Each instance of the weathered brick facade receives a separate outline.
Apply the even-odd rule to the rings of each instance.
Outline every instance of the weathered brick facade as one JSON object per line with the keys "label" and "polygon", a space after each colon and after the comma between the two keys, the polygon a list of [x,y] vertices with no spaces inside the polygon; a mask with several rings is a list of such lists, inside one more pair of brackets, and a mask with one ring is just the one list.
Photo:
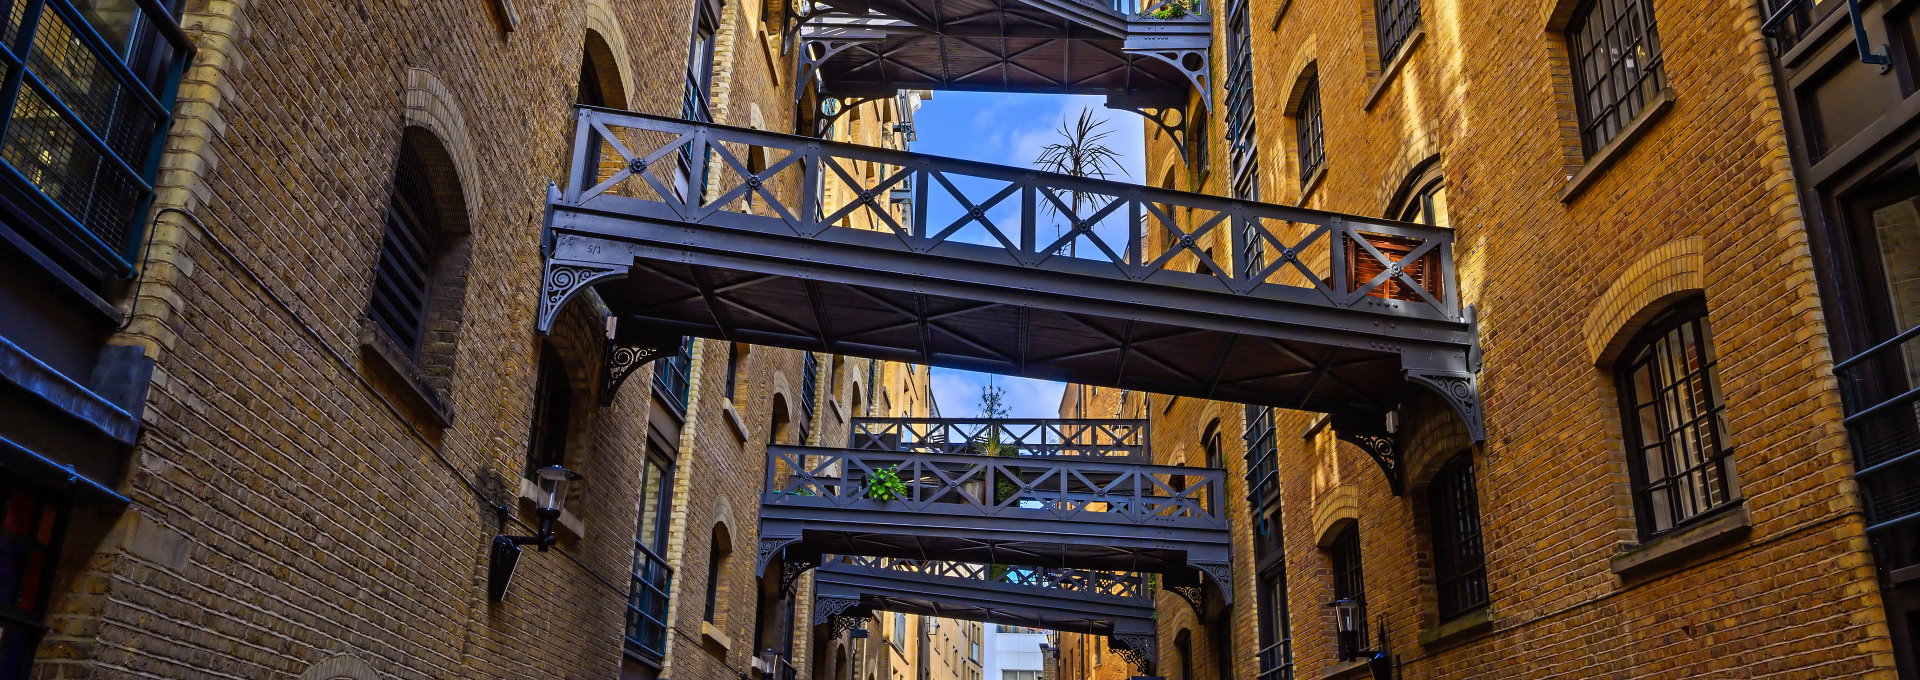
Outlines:
{"label": "weathered brick facade", "polygon": [[[1487,441],[1472,447],[1454,414],[1429,395],[1417,395],[1401,409],[1397,441],[1407,470],[1408,494],[1395,496],[1374,460],[1334,436],[1314,414],[1282,413],[1277,422],[1294,678],[1367,673],[1336,658],[1329,556],[1322,547],[1341,526],[1358,526],[1370,628],[1385,627],[1400,677],[1892,677],[1892,659],[1853,483],[1822,314],[1757,9],[1752,3],[1654,2],[1670,104],[1654,100],[1611,148],[1588,154],[1581,144],[1564,27],[1577,2],[1470,6],[1422,1],[1419,27],[1398,61],[1380,64],[1372,3],[1297,1],[1251,3],[1259,187],[1263,201],[1398,218],[1397,196],[1429,168],[1445,183],[1445,220],[1454,230],[1462,299],[1477,310],[1484,358],[1479,378]],[[1634,332],[1674,301],[1698,295],[1707,301],[1741,503],[1712,521],[1642,544],[1637,528],[1612,364]],[[1425,482],[1447,455],[1466,447],[1474,458],[1491,606],[1474,616],[1438,621]],[[1215,415],[1235,435],[1244,419],[1237,406],[1155,397],[1150,406],[1158,459],[1178,462]],[[1297,165],[1296,116],[1303,84],[1317,75],[1324,124],[1325,170],[1303,179]],[[1216,674],[1211,648],[1200,649],[1195,677],[1256,677],[1259,639],[1250,596],[1233,605],[1232,673]],[[1149,176],[1183,189],[1190,178],[1164,137],[1149,127]],[[1160,674],[1173,677],[1170,630],[1189,626],[1191,608],[1163,596]],[[1225,194],[1228,148],[1211,138],[1213,164],[1199,190]],[[1243,543],[1235,541],[1236,592],[1254,592]],[[1237,535],[1249,532],[1242,486],[1231,494]],[[1244,442],[1229,436],[1229,468],[1243,460]],[[1216,76],[1226,62],[1216,41]],[[1062,678],[1082,678],[1063,662]]]}

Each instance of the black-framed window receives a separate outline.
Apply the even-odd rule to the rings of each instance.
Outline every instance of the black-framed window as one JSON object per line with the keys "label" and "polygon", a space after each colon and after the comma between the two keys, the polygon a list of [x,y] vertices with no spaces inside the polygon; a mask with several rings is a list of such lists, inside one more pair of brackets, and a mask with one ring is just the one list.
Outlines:
{"label": "black-framed window", "polygon": [[1396,58],[1414,32],[1421,19],[1421,0],[1375,0],[1375,15],[1380,64],[1383,69]]}
{"label": "black-framed window", "polygon": [[1325,158],[1319,82],[1317,72],[1309,76],[1303,87],[1294,117],[1296,137],[1296,151],[1300,182],[1304,185],[1324,166]]}
{"label": "black-framed window", "polygon": [[739,362],[744,349],[740,344],[729,342],[726,369],[725,396],[730,400],[734,400],[737,394]]}
{"label": "black-framed window", "polygon": [[8,473],[0,472],[0,678],[11,680],[26,677],[33,663],[36,648],[46,628],[43,624],[58,558],[58,548],[66,529],[70,509],[60,495],[34,487]]}
{"label": "black-framed window", "polygon": [[640,511],[637,519],[625,634],[627,648],[645,660],[656,663],[663,659],[667,632],[666,616],[673,572],[664,559],[670,521],[673,468],[671,461],[654,446],[650,445],[640,485]]}
{"label": "black-framed window", "polygon": [[410,139],[402,144],[385,222],[385,233],[379,254],[368,312],[370,319],[379,327],[410,357],[418,358],[424,334],[441,228],[441,218],[437,209],[428,170]]}
{"label": "black-framed window", "polygon": [[[1273,409],[1249,404],[1246,408],[1247,476],[1250,504],[1256,510],[1278,497],[1278,453]],[[1262,524],[1261,531],[1267,530]]]}
{"label": "black-framed window", "polygon": [[10,65],[0,99],[0,164],[10,170],[0,187],[10,214],[0,229],[21,230],[27,241],[91,286],[131,275],[142,244],[153,184],[175,106],[174,101],[190,39],[178,26],[179,0],[164,0],[153,5],[45,0],[12,0],[0,15],[6,39],[0,50]]}
{"label": "black-framed window", "polygon": [[1227,72],[1225,83],[1225,121],[1229,155],[1229,176],[1233,196],[1245,200],[1258,200],[1256,123],[1254,109],[1254,87],[1249,0],[1230,0],[1226,5]]}
{"label": "black-framed window", "polygon": [[813,352],[803,352],[803,360],[801,380],[800,412],[797,421],[799,428],[799,443],[804,444],[807,438],[815,408],[820,378],[817,355]]}
{"label": "black-framed window", "polygon": [[1470,450],[1457,455],[1437,472],[1428,486],[1428,502],[1439,618],[1444,621],[1484,607],[1489,603],[1482,536],[1478,507],[1476,468]]}
{"label": "black-framed window", "polygon": [[1260,643],[1258,680],[1292,680],[1291,636],[1288,594],[1284,564],[1277,562],[1257,575],[1258,587],[1257,598]]}
{"label": "black-framed window", "polygon": [[722,582],[726,575],[725,563],[731,559],[731,545],[730,536],[724,525],[716,524],[711,533],[703,620],[710,623],[722,623],[717,617],[720,612],[720,598],[723,591]]}
{"label": "black-framed window", "polygon": [[682,118],[690,120],[711,121],[710,106],[711,88],[717,50],[717,35],[721,14],[721,3],[717,0],[694,0],[696,7],[693,31],[685,77],[685,90]]}
{"label": "black-framed window", "polygon": [[1350,524],[1339,532],[1327,549],[1333,584],[1332,593],[1335,600],[1351,600],[1357,604],[1354,616],[1355,630],[1351,632],[1336,632],[1338,655],[1343,661],[1358,658],[1361,652],[1367,645],[1367,623],[1361,550],[1357,526]]}
{"label": "black-framed window", "polygon": [[1203,111],[1198,115],[1190,115],[1188,126],[1188,141],[1192,154],[1190,185],[1190,191],[1199,192],[1210,172],[1210,156],[1211,140],[1209,130],[1210,117]]}
{"label": "black-framed window", "polygon": [[1447,215],[1446,186],[1443,177],[1436,171],[1430,170],[1417,178],[1390,217],[1403,221],[1412,222],[1434,226],[1450,226]]}
{"label": "black-framed window", "polygon": [[1695,298],[1662,312],[1628,344],[1616,366],[1616,384],[1622,407],[1634,499],[1642,538],[1656,536],[1739,501],[1730,448],[1725,443],[1724,407],[1717,377],[1717,362],[1703,299]]}
{"label": "black-framed window", "polygon": [[1665,89],[1663,59],[1651,0],[1587,0],[1576,9],[1567,25],[1566,34],[1584,151],[1589,154],[1599,151],[1633,119],[1657,93]]}
{"label": "black-framed window", "polygon": [[655,361],[654,384],[657,391],[664,396],[668,403],[683,413],[686,409],[690,392],[692,337],[683,337],[683,343],[678,353]]}
{"label": "black-framed window", "polygon": [[564,465],[572,396],[571,385],[562,360],[550,344],[542,343],[536,382],[534,407],[524,473],[527,478],[533,479],[537,469],[552,465]]}

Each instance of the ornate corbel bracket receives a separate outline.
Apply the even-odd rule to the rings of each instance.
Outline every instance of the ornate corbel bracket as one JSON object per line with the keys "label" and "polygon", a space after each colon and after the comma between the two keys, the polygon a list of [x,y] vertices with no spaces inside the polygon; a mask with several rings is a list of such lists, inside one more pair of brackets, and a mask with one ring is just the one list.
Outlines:
{"label": "ornate corbel bracket", "polygon": [[[852,612],[863,603],[857,598],[817,597],[814,604],[813,621],[815,625],[833,624],[832,637],[837,637],[841,633],[851,629],[860,618]],[[839,628],[844,619],[846,627],[845,631]]]}
{"label": "ornate corbel bracket", "polygon": [[818,555],[799,557],[788,553],[782,565],[781,584],[781,593],[792,593],[801,576],[807,571],[819,566],[820,560]]}
{"label": "ornate corbel bracket", "polygon": [[1197,616],[1202,615],[1204,611],[1204,591],[1201,585],[1186,585],[1184,586],[1168,586],[1166,589],[1178,596],[1189,605]]}
{"label": "ornate corbel bracket", "polygon": [[818,102],[819,107],[814,118],[813,136],[817,138],[824,138],[827,129],[835,123],[838,119],[857,107],[882,98],[874,97],[858,97],[854,98],[837,99],[838,108],[831,112],[825,111],[825,106],[828,100],[823,98]]}
{"label": "ornate corbel bracket", "polygon": [[627,267],[598,264],[560,261],[549,259],[543,277],[543,286],[536,321],[536,330],[543,335],[550,332],[560,311],[569,300],[580,292],[601,281],[623,278],[630,272]]}
{"label": "ornate corbel bracket", "polygon": [[1367,453],[1380,467],[1387,478],[1392,492],[1396,496],[1404,495],[1404,459],[1398,448],[1395,436],[1387,430],[1383,414],[1358,415],[1354,414],[1337,414],[1332,417],[1331,424],[1338,439],[1354,445]]}
{"label": "ornate corbel bracket", "polygon": [[1477,443],[1485,441],[1483,416],[1479,401],[1477,378],[1473,373],[1466,371],[1423,369],[1406,369],[1405,374],[1409,381],[1425,386],[1446,401],[1461,418],[1473,442]]}
{"label": "ornate corbel bracket", "polygon": [[763,535],[759,539],[756,555],[756,576],[764,576],[766,567],[775,556],[781,554],[787,546],[801,542],[803,538],[797,535],[787,536],[771,536]]}
{"label": "ornate corbel bracket", "polygon": [[1184,164],[1190,163],[1186,130],[1186,113],[1181,107],[1153,107],[1119,104],[1109,100],[1107,108],[1134,113],[1144,118],[1165,134],[1174,145]]}
{"label": "ornate corbel bracket", "polygon": [[1204,105],[1209,112],[1213,111],[1209,49],[1206,45],[1193,47],[1123,48],[1123,51],[1129,54],[1155,58],[1172,66],[1183,74],[1199,94]]}
{"label": "ornate corbel bracket", "polygon": [[620,339],[610,331],[601,379],[600,402],[601,407],[610,406],[619,387],[633,374],[655,360],[676,354],[683,345],[685,340],[680,336],[664,334],[643,334],[630,339]]}
{"label": "ornate corbel bracket", "polygon": [[1157,636],[1151,633],[1143,634],[1116,634],[1109,636],[1109,648],[1131,664],[1143,675],[1151,675],[1157,660]]}
{"label": "ornate corbel bracket", "polygon": [[874,35],[846,35],[830,38],[810,38],[802,36],[796,65],[797,71],[792,100],[797,103],[803,99],[808,87],[813,84],[819,68],[835,56],[847,50],[881,41],[884,37],[875,33]]}
{"label": "ornate corbel bracket", "polygon": [[[1223,563],[1194,563],[1194,568],[1206,576],[1205,581],[1214,584],[1219,590],[1225,603],[1230,605],[1234,601],[1232,571],[1230,565]],[[1196,607],[1196,612],[1200,611]]]}

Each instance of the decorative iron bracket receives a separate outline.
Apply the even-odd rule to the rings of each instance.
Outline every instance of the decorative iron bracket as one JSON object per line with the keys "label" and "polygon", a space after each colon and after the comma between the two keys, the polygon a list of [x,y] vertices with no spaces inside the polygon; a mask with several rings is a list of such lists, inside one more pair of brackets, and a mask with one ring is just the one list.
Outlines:
{"label": "decorative iron bracket", "polygon": [[[834,37],[802,38],[801,47],[796,64],[797,69],[793,99],[797,103],[803,99],[808,87],[813,84],[819,68],[835,56],[851,48],[879,42],[884,38],[884,34],[870,31],[841,31]],[[817,45],[821,48],[817,51],[811,48]]]}
{"label": "decorative iron bracket", "polygon": [[1150,107],[1123,104],[1110,100],[1105,106],[1112,109],[1134,113],[1144,118],[1168,136],[1179,154],[1183,164],[1191,165],[1186,136],[1186,112],[1180,107]]}
{"label": "decorative iron bracket", "polygon": [[1197,616],[1204,615],[1204,591],[1202,586],[1198,585],[1176,586],[1169,586],[1165,588],[1179,597],[1189,605]]}
{"label": "decorative iron bracket", "polygon": [[773,536],[763,535],[759,539],[756,557],[756,576],[764,575],[766,567],[775,555],[781,554],[787,546],[801,542],[803,538],[797,535],[785,536]]}
{"label": "decorative iron bracket", "polygon": [[858,620],[863,617],[857,616],[853,611],[863,603],[858,598],[815,597],[813,619],[814,625],[830,624],[834,626],[831,637],[838,637],[844,630],[840,628],[844,620],[845,630],[849,630],[856,625]]}
{"label": "decorative iron bracket", "polygon": [[1196,563],[1192,565],[1206,577],[1205,581],[1213,583],[1219,590],[1225,603],[1230,605],[1234,602],[1233,592],[1232,569],[1227,563]]}
{"label": "decorative iron bracket", "polygon": [[1151,57],[1167,63],[1183,74],[1200,95],[1202,102],[1210,113],[1213,109],[1211,83],[1209,50],[1208,46],[1164,47],[1136,47],[1130,39],[1127,47],[1123,47],[1123,51],[1131,55]]}
{"label": "decorative iron bracket", "polygon": [[630,270],[626,267],[611,266],[600,264],[571,262],[549,259],[546,264],[543,279],[543,288],[536,320],[536,329],[542,336],[550,332],[561,308],[573,297],[597,282],[627,277]]}
{"label": "decorative iron bracket", "polygon": [[807,571],[819,566],[821,558],[817,554],[804,557],[798,557],[788,554],[782,564],[781,587],[781,593],[792,593],[799,579]]}
{"label": "decorative iron bracket", "polygon": [[1143,675],[1151,675],[1157,660],[1157,635],[1152,633],[1138,634],[1116,634],[1109,636],[1109,648],[1131,664]]}
{"label": "decorative iron bracket", "polygon": [[1451,406],[1461,418],[1473,442],[1477,443],[1485,441],[1483,417],[1479,402],[1477,378],[1473,372],[1463,370],[1411,369],[1405,371],[1407,380],[1424,386],[1432,390]]}
{"label": "decorative iron bracket", "polygon": [[857,107],[877,100],[886,99],[886,97],[852,97],[843,99],[835,98],[830,101],[837,101],[839,106],[835,111],[829,113],[825,109],[826,102],[831,100],[823,97],[818,101],[812,136],[819,138],[824,138],[828,128],[832,126],[838,119]]}
{"label": "decorative iron bracket", "polygon": [[600,403],[602,407],[610,406],[620,386],[634,373],[655,360],[671,356],[678,352],[685,340],[680,336],[654,333],[643,333],[631,339],[620,339],[617,331],[617,318],[608,317],[608,339],[601,378]]}
{"label": "decorative iron bracket", "polygon": [[1384,414],[1375,413],[1363,415],[1347,414],[1334,414],[1330,424],[1339,440],[1352,444],[1366,452],[1380,467],[1387,478],[1392,493],[1396,496],[1404,495],[1404,460],[1397,446],[1396,438],[1386,427]]}
{"label": "decorative iron bracket", "polygon": [[781,56],[786,56],[791,45],[799,41],[801,31],[810,23],[820,19],[835,17],[858,19],[864,16],[863,14],[841,10],[830,7],[823,8],[817,3],[809,2],[799,11],[786,14],[786,26],[782,32]]}

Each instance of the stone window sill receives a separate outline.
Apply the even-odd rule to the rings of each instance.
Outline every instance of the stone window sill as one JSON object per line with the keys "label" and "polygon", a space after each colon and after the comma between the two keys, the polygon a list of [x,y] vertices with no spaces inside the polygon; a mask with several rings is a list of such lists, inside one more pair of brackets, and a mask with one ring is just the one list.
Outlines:
{"label": "stone window sill", "polygon": [[370,319],[362,317],[359,341],[362,354],[384,368],[401,388],[401,396],[407,400],[436,427],[445,428],[453,422],[454,414],[443,393],[427,382],[417,362],[409,356],[383,331]]}
{"label": "stone window sill", "polygon": [[1320,680],[1345,680],[1351,678],[1369,677],[1369,659],[1361,658],[1348,661],[1340,662],[1322,672]]}
{"label": "stone window sill", "polygon": [[1584,164],[1568,178],[1560,197],[1560,202],[1570,204],[1617,160],[1626,154],[1639,139],[1672,109],[1675,99],[1671,90],[1662,90],[1637,116],[1599,150],[1589,156]]}
{"label": "stone window sill", "polygon": [[1398,53],[1383,69],[1363,105],[1363,111],[1370,111],[1385,92],[1396,79],[1397,74],[1402,71],[1404,65],[1422,42],[1425,34],[1424,25],[1416,27],[1411,35],[1406,38]]}
{"label": "stone window sill", "polygon": [[737,412],[732,400],[728,398],[723,401],[723,411],[726,417],[726,421],[738,442],[744,444],[751,438],[746,425]]}
{"label": "stone window sill", "polygon": [[1296,204],[1303,207],[1307,204],[1308,200],[1323,181],[1327,173],[1325,160],[1323,159],[1321,165],[1309,176],[1303,181],[1299,199]]}
{"label": "stone window sill", "polygon": [[1435,647],[1449,645],[1464,641],[1491,629],[1496,619],[1492,606],[1486,606],[1477,610],[1456,616],[1452,619],[1421,630],[1418,640],[1422,647]]}
{"label": "stone window sill", "polygon": [[709,621],[702,621],[701,626],[702,643],[707,649],[719,658],[725,658],[731,648],[731,639]]}
{"label": "stone window sill", "polygon": [[1637,578],[1656,575],[1717,552],[1737,543],[1751,533],[1751,524],[1749,516],[1743,505],[1735,505],[1718,516],[1640,544],[1624,544],[1620,553],[1610,559],[1611,570],[1623,578]]}
{"label": "stone window sill", "polygon": [[[556,519],[555,524],[577,539],[585,539],[584,522],[572,510],[563,508],[560,516]],[[518,497],[530,508],[537,507],[541,492],[536,482],[521,476],[519,483]]]}

